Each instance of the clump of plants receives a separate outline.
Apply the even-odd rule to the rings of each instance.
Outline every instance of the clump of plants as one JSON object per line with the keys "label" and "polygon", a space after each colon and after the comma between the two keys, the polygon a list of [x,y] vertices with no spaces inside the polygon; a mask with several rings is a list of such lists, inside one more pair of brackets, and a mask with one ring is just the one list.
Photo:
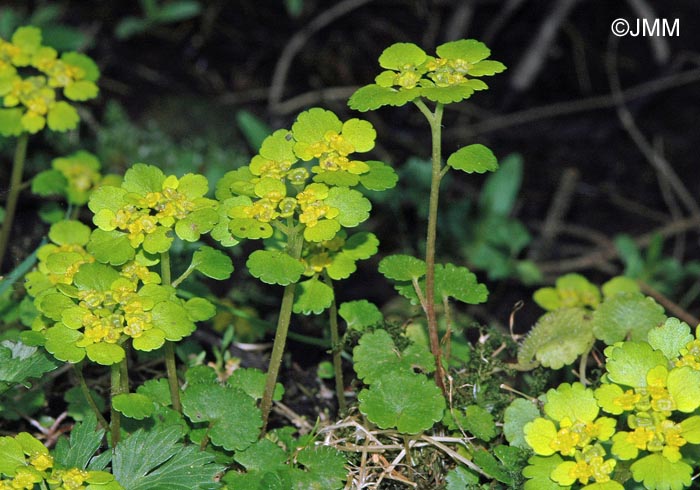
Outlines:
{"label": "clump of plants", "polygon": [[[381,53],[377,78],[350,97],[349,107],[363,112],[387,106],[414,105],[427,121],[431,136],[424,258],[398,252],[380,259],[377,271],[394,286],[405,310],[415,307],[422,315],[404,315],[405,324],[396,324],[376,305],[364,299],[343,302],[335,286],[378,252],[381,237],[360,228],[373,210],[366,191],[386,191],[396,186],[398,175],[388,164],[369,158],[378,137],[372,124],[361,118],[344,119],[319,106],[299,113],[289,127],[269,133],[247,165],[231,169],[216,182],[200,174],[169,175],[153,164],[135,163],[121,176],[103,175],[98,158],[83,150],[56,159],[33,179],[32,190],[41,196],[62,196],[72,207],[88,209],[51,224],[46,242],[12,274],[12,284],[23,278],[27,296],[15,307],[0,310],[4,322],[28,326],[0,343],[0,416],[14,420],[41,412],[45,399],[35,380],[70,364],[76,388],[65,394],[66,412],[41,433],[44,442],[26,432],[0,437],[0,489],[327,489],[380,487],[384,480],[426,488],[624,489],[636,482],[649,490],[689,488],[700,442],[700,342],[686,324],[670,317],[629,278],[615,277],[600,287],[573,273],[534,293],[534,300],[546,311],[518,346],[501,331],[471,324],[458,304],[485,303],[489,291],[466,266],[438,262],[437,245],[440,185],[451,170],[482,174],[500,168],[496,156],[484,144],[470,144],[443,158],[442,133],[444,108],[489,87],[482,79],[506,70],[482,42],[461,40],[438,45],[433,56],[411,43],[396,43]],[[68,103],[96,97],[99,72],[87,56],[44,48],[39,29],[24,26],[0,46],[1,132],[19,138],[3,233],[9,237],[29,135],[47,128],[62,131],[77,125],[77,111]],[[227,304],[193,278],[227,282],[234,271],[229,251],[247,241],[245,270],[263,283],[283,287],[268,370],[239,367],[228,350],[234,334],[229,327],[214,352],[216,362],[204,363],[208,353],[177,357],[185,340]],[[317,315],[328,330],[339,421],[300,430],[270,417],[285,391],[278,379],[294,315]],[[536,396],[528,400],[497,389],[496,379],[513,380],[517,371],[527,371]],[[577,377],[544,392],[537,373],[573,365],[578,360]],[[512,205],[489,202],[495,192],[487,189],[482,206],[486,221],[517,229],[506,217]],[[606,344],[599,379],[589,380],[588,368],[599,344]],[[521,246],[498,258],[498,278],[519,269],[512,261]],[[109,379],[109,398],[105,401],[87,374],[102,373]],[[500,248],[505,242],[475,238],[470,246]],[[68,438],[59,435],[66,416],[76,420]],[[452,340],[458,331],[478,335],[471,344]],[[351,362],[357,379],[349,380],[342,361]],[[356,387],[357,403],[348,403],[347,387]],[[6,289],[0,289],[0,305],[13,302]],[[134,372],[146,360],[155,370]],[[517,164],[509,164],[505,176],[517,174]],[[537,277],[523,265],[521,277]]]}

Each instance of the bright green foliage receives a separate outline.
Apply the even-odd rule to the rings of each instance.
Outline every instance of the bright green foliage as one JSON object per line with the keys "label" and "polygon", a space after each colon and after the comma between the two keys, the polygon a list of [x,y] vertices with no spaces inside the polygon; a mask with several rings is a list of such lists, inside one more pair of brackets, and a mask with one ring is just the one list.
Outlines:
{"label": "bright green foliage", "polygon": [[398,351],[391,337],[386,330],[380,329],[373,332],[364,334],[353,351],[354,369],[360,378],[366,383],[371,384],[388,372],[413,373],[413,368],[417,368],[429,374],[435,367],[434,361],[430,352],[425,345],[414,343],[408,346],[402,352]]}
{"label": "bright green foliage", "polygon": [[298,281],[301,277],[304,271],[304,267],[302,263],[294,259],[284,252],[277,251],[257,250],[250,255],[246,263],[247,268],[252,275],[269,284],[287,285]]}
{"label": "bright green foliage", "polygon": [[169,426],[157,426],[148,431],[138,430],[116,446],[112,460],[112,473],[128,490],[203,490],[212,488],[216,474],[222,470],[221,466],[213,463],[214,457],[211,453],[201,450],[195,446],[185,446],[179,442],[183,435],[181,426],[175,425]]}
{"label": "bright green foliage", "polygon": [[559,277],[556,282],[554,288],[548,287],[539,289],[534,293],[533,298],[537,304],[546,310],[551,311],[561,308],[568,307],[581,307],[596,308],[600,302],[601,296],[598,288],[581,275],[572,273]]}
{"label": "bright green foliage", "polygon": [[31,386],[30,379],[35,378],[39,378],[44,374],[57,368],[58,364],[44,352],[39,350],[35,347],[27,346],[20,342],[14,342],[8,340],[0,342],[0,392],[1,394],[19,383],[28,387]]}
{"label": "bright green foliage", "polygon": [[312,277],[321,273],[326,273],[330,279],[337,280],[346,279],[357,270],[356,261],[368,259],[377,252],[379,241],[373,233],[365,232],[359,232],[348,237],[343,229],[331,240],[308,244],[303,252],[301,260],[305,267],[304,275]]}
{"label": "bright green foliage", "polygon": [[126,173],[121,187],[103,186],[93,192],[88,205],[95,215],[93,221],[98,228],[107,232],[117,230],[127,236],[131,245],[135,249],[142,246],[145,251],[152,254],[168,252],[173,239],[167,232],[174,229],[177,236],[184,240],[193,242],[198,240],[202,234],[210,231],[218,221],[219,217],[216,207],[217,202],[203,197],[208,191],[208,184],[206,178],[200,175],[188,174],[179,179],[174,176],[166,176],[158,167],[142,164],[135,164]]}
{"label": "bright green foliage", "polygon": [[663,307],[655,302],[652,298],[646,297],[639,293],[621,292],[612,297],[608,297],[596,310],[593,315],[593,332],[595,336],[609,345],[629,337],[633,340],[641,340],[646,339],[647,333],[653,328],[663,323],[666,319]]}
{"label": "bright green foliage", "polygon": [[102,185],[120,185],[121,177],[112,174],[103,176],[100,172],[100,163],[96,156],[86,151],[80,150],[68,156],[54,159],[52,163],[53,169],[40,172],[32,179],[32,192],[42,196],[55,195],[64,195],[70,204],[81,205],[86,204],[92,191]]}
{"label": "bright green foliage", "polygon": [[255,400],[239,388],[207,383],[190,385],[185,391],[182,398],[183,412],[193,423],[208,422],[208,429],[207,434],[212,443],[228,450],[241,450],[247,448],[258,438],[262,424],[262,418],[259,410],[255,405]]}
{"label": "bright green foliage", "polygon": [[634,340],[646,340],[649,330],[664,323],[666,318],[663,308],[651,298],[642,295],[635,281],[622,277],[616,277],[605,283],[600,289],[579,274],[568,274],[557,279],[555,287],[540,288],[533,295],[536,302],[548,311],[531,330],[519,348],[518,363],[522,369],[531,369],[540,364],[555,369],[571,364],[580,356],[587,353],[597,338],[609,345],[627,338]]}
{"label": "bright green foliage", "polygon": [[202,246],[193,254],[192,261],[192,267],[200,272],[204,275],[211,278],[221,280],[228,279],[233,271],[233,267],[231,259],[222,252],[207,246]]}
{"label": "bright green foliage", "polygon": [[134,419],[141,420],[152,415],[155,408],[153,401],[148,396],[137,393],[125,393],[112,397],[111,402],[113,408],[127,417]]}
{"label": "bright green foliage", "polygon": [[540,364],[551,369],[559,369],[566,365],[572,364],[577,358],[588,351],[594,342],[592,327],[588,312],[582,308],[560,308],[560,309],[546,313],[538,321],[521,344],[518,354],[518,364],[523,367],[533,368]]}
{"label": "bright green foliage", "polygon": [[415,434],[430,429],[436,421],[441,420],[445,406],[445,400],[436,384],[423,375],[394,370],[385,373],[373,381],[369,388],[363,389],[358,395],[360,411],[372,422],[381,428],[395,428],[402,433]]}
{"label": "bright green foliage", "polygon": [[75,467],[81,469],[103,469],[104,466],[100,467],[92,461],[94,456],[102,444],[105,433],[104,429],[98,429],[96,419],[93,412],[89,414],[81,423],[75,425],[70,434],[70,438],[63,437],[58,440],[56,446],[54,456],[56,464],[65,468]]}
{"label": "bright green foliage", "polygon": [[338,490],[343,488],[346,475],[345,458],[333,448],[324,446],[299,448],[292,446],[285,449],[268,439],[262,439],[245,450],[235,453],[235,459],[246,471],[229,471],[222,479],[230,490]]}
{"label": "bright green foliage", "polygon": [[[530,465],[523,473],[530,481],[525,488],[550,488],[553,482],[565,487],[592,489],[622,489],[628,478],[642,483],[646,490],[682,489],[690,486],[693,469],[690,463],[696,460],[697,447],[700,443],[700,416],[694,414],[700,405],[700,340],[691,335],[689,326],[671,317],[663,325],[650,329],[647,341],[624,341],[605,349],[607,374],[602,378],[602,383],[595,391],[578,384],[563,384],[558,389],[547,392],[544,408],[547,417],[532,418],[521,402],[506,412],[506,434],[514,445],[519,440],[518,425],[530,419],[523,427],[525,440],[538,456],[530,459]],[[624,464],[631,473],[613,471],[618,464]],[[617,418],[598,416],[601,410]]]}
{"label": "bright green foliage", "polygon": [[383,315],[376,305],[366,300],[359,300],[355,301],[347,302],[341,304],[339,310],[339,315],[344,319],[347,324],[348,329],[363,330],[368,327],[380,325],[383,323],[384,319]]}
{"label": "bright green foliage", "polygon": [[379,268],[379,272],[389,279],[396,281],[410,281],[414,279],[419,279],[425,275],[426,269],[426,265],[424,261],[411,256],[399,254],[385,257],[380,261]]}
{"label": "bright green foliage", "polygon": [[96,97],[99,91],[96,83],[99,76],[99,71],[94,61],[85,55],[73,52],[63,53],[60,57],[55,49],[42,45],[41,30],[35,27],[27,26],[18,28],[9,40],[0,39],[0,93],[4,108],[0,109],[0,134],[7,136],[15,136],[24,132],[37,133],[46,126],[55,131],[66,131],[76,127],[80,119],[77,110],[65,100],[59,100],[59,94],[71,101],[85,101]]}
{"label": "bright green foliage", "polygon": [[499,62],[485,59],[490,55],[490,50],[481,42],[471,39],[448,42],[436,48],[437,57],[427,55],[421,48],[411,43],[398,43],[386,48],[379,58],[379,65],[386,69],[375,78],[375,83],[361,88],[352,95],[349,102],[351,108],[361,111],[373,110],[386,105],[400,106],[421,97],[431,101],[444,104],[457,102],[469,98],[474,91],[488,89],[487,85],[477,77],[488,76],[505,71],[505,66]]}
{"label": "bright green foliage", "polygon": [[333,289],[318,278],[313,278],[299,283],[293,307],[293,311],[298,314],[319,314],[331,305],[334,297]]}
{"label": "bright green foliage", "polygon": [[27,432],[22,432],[13,437],[0,437],[0,488],[9,490],[18,489],[33,489],[37,484],[44,488],[59,489],[84,490],[123,490],[122,486],[116,481],[114,476],[104,471],[87,471],[84,466],[80,467],[63,466],[58,463],[43,444]]}
{"label": "bright green foliage", "polygon": [[540,412],[535,404],[522,398],[518,398],[513,401],[504,412],[504,420],[503,433],[511,446],[523,449],[530,448],[525,439],[523,431],[523,427],[528,423],[540,416]]}
{"label": "bright green foliage", "polygon": [[480,144],[472,144],[458,150],[449,156],[446,163],[451,167],[455,169],[461,170],[467,173],[482,173],[494,171],[498,169],[497,159],[490,149]]}
{"label": "bright green foliage", "polygon": [[471,485],[479,484],[479,478],[464,467],[458,466],[449,472],[446,477],[447,485],[446,490],[467,490]]}
{"label": "bright green foliage", "polygon": [[[265,382],[265,374],[261,371],[251,368],[240,368],[235,370],[227,380],[227,385],[242,390],[249,396],[257,400],[261,399],[263,394]],[[274,391],[273,400],[281,400],[284,393],[284,387],[279,383],[277,383]]]}
{"label": "bright green foliage", "polygon": [[121,361],[124,357],[123,343],[130,339],[137,350],[149,351],[159,348],[167,340],[178,341],[195,330],[194,322],[205,320],[214,315],[215,309],[205,299],[193,298],[186,302],[177,297],[174,288],[159,285],[161,277],[142,263],[149,263],[142,255],[118,268],[99,263],[83,246],[90,235],[86,226],[72,220],[52,225],[49,236],[54,243],[42,247],[38,253],[39,263],[36,271],[27,276],[27,289],[34,298],[34,303],[41,315],[35,319],[32,329],[45,335],[45,348],[59,360],[78,362],[86,356],[99,364],[110,365]]}

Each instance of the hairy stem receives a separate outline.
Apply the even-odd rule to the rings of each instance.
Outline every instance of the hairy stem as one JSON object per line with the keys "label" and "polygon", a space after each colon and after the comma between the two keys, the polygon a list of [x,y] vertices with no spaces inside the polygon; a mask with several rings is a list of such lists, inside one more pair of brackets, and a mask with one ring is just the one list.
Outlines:
{"label": "hairy stem", "polygon": [[73,364],[74,373],[78,380],[81,391],[96,417],[98,422],[104,430],[109,430],[110,426],[109,424],[97,406],[86,382],[82,372],[82,364],[78,365]]}
{"label": "hairy stem", "polygon": [[[173,342],[166,340],[165,345],[164,357],[173,408],[177,411],[181,413],[182,409],[180,398],[180,390],[176,364],[175,351]],[[161,255],[161,277],[163,285],[171,285],[171,280],[170,257],[169,252],[163,252]]]}
{"label": "hairy stem", "polygon": [[[338,325],[338,311],[334,293],[334,295],[329,312],[330,318],[330,327],[333,363],[335,378],[335,382],[336,394],[338,402],[339,412],[342,416],[347,412],[347,406],[344,393],[344,384],[342,368],[342,347],[340,344],[340,339]],[[323,277],[325,283],[333,290],[333,285],[332,280],[325,273]]]}
{"label": "hairy stem", "polygon": [[444,380],[445,375],[442,363],[442,351],[440,343],[435,308],[435,258],[437,231],[437,225],[440,183],[443,176],[442,169],[441,144],[441,126],[443,111],[443,104],[437,103],[434,113],[430,111],[420,99],[414,103],[428,120],[431,130],[432,149],[431,160],[432,166],[427,235],[426,240],[426,277],[425,306],[431,350],[436,362],[435,380],[437,385],[446,396],[446,389]]}
{"label": "hairy stem", "polygon": [[2,270],[2,266],[8,246],[18,200],[22,187],[22,176],[26,157],[29,134],[25,132],[19,136],[15,149],[13,165],[5,208],[5,215],[0,232],[0,270]]}
{"label": "hairy stem", "polygon": [[[277,379],[282,360],[292,313],[296,283],[286,285],[283,294],[274,342],[267,373],[265,387],[260,407],[262,414],[263,425],[261,431],[262,437],[266,432],[269,416],[272,406],[272,400]],[[292,232],[288,237],[288,254],[295,259],[299,259],[301,255],[303,243],[303,238],[298,232]]]}

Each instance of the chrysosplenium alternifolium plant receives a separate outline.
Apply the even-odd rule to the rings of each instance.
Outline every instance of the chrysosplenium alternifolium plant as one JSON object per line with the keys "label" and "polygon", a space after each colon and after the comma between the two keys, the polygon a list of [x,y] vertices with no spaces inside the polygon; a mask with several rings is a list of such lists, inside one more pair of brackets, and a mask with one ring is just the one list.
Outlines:
{"label": "chrysosplenium alternifolium plant", "polygon": [[[356,268],[356,261],[368,258],[377,252],[378,241],[372,233],[361,232],[348,236],[346,229],[356,227],[368,218],[371,204],[355,186],[377,191],[393,187],[398,179],[392,169],[381,162],[361,160],[358,154],[369,152],[374,146],[376,132],[369,122],[359,119],[342,122],[333,112],[319,108],[314,108],[300,114],[290,129],[278,130],[264,140],[259,152],[248,165],[226,174],[217,185],[217,198],[222,202],[219,211],[220,221],[211,235],[227,247],[242,239],[267,239],[268,249],[252,252],[246,264],[250,273],[265,283],[285,286],[278,325],[262,406],[263,418],[267,418],[292,311],[305,314],[320,313],[334,304],[332,281],[347,278]],[[337,324],[331,318],[332,337],[337,338]],[[339,352],[335,352],[339,371]]]}
{"label": "chrysosplenium alternifolium plant", "polygon": [[[528,479],[525,489],[558,488],[579,488],[589,490],[622,490],[630,478],[649,490],[682,489],[691,485],[694,465],[698,465],[697,448],[700,443],[700,416],[696,414],[700,404],[700,331],[693,336],[688,325],[670,317],[663,325],[649,330],[647,340],[619,342],[606,348],[606,373],[597,389],[586,388],[580,383],[564,384],[547,392],[544,407],[545,417],[533,416],[523,427],[524,443],[535,451],[523,473]],[[506,413],[506,427],[525,415],[533,406],[520,399]]]}
{"label": "chrysosplenium alternifolium plant", "polygon": [[[4,108],[0,109],[0,134],[7,136],[20,134],[24,132],[37,133],[46,126],[53,131],[64,131],[75,128],[79,121],[79,116],[75,108],[68,101],[85,101],[96,97],[98,93],[96,82],[99,77],[99,71],[93,60],[87,56],[76,52],[63,53],[60,57],[55,49],[42,45],[41,31],[35,27],[21,27],[15,31],[10,41],[0,39],[0,95],[3,99]],[[60,100],[59,94],[63,95],[68,100]]]}
{"label": "chrysosplenium alternifolium plant", "polygon": [[[477,284],[474,276],[465,268],[455,268],[449,264],[443,269],[449,277],[449,284],[438,284],[435,256],[440,181],[451,167],[469,173],[482,173],[496,170],[498,166],[496,158],[488,148],[479,144],[473,144],[462,148],[451,154],[443,165],[441,145],[442,120],[444,105],[459,102],[468,98],[476,91],[488,89],[488,85],[479,78],[502,72],[506,68],[501,62],[487,59],[491,53],[483,43],[470,39],[445,43],[436,48],[436,56],[431,56],[413,43],[397,43],[385,49],[379,58],[379,65],[385,69],[375,79],[375,83],[361,88],[352,95],[348,103],[351,108],[362,111],[374,110],[387,105],[402,106],[412,101],[430,124],[432,144],[432,175],[424,262],[409,256],[385,257],[379,269],[387,278],[401,282],[396,286],[401,294],[407,293],[411,300],[420,303],[426,315],[431,349],[436,364],[435,381],[446,396],[447,392],[435,307],[436,296],[446,303],[449,296],[471,304],[485,301],[487,292],[484,286]],[[417,282],[424,277],[423,286]],[[433,110],[426,104],[434,105]]]}

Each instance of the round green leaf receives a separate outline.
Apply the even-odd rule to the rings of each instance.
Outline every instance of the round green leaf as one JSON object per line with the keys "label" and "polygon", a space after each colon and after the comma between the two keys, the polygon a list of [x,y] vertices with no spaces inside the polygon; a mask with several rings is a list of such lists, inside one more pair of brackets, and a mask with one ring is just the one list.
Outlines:
{"label": "round green leaf", "polygon": [[391,337],[386,330],[380,329],[373,332],[365,333],[360,339],[357,346],[353,350],[354,370],[365,383],[372,384],[386,372],[394,372],[413,373],[413,368],[419,368],[426,372],[431,372],[435,366],[435,361],[431,353],[425,345],[415,343],[410,345],[402,352],[397,349]]}
{"label": "round green leaf", "polygon": [[400,70],[406,65],[412,65],[417,66],[423,63],[427,58],[426,53],[419,47],[412,43],[395,43],[384,50],[379,58],[379,63],[382,68]]}
{"label": "round green leaf", "polygon": [[62,132],[76,128],[80,119],[76,109],[65,101],[58,101],[48,110],[47,121],[48,127],[52,130]]}
{"label": "round green leaf", "polygon": [[365,152],[369,151],[374,147],[376,135],[376,132],[371,123],[367,121],[354,118],[345,122],[342,127],[342,136],[350,142],[354,147],[356,152]]}
{"label": "round green leaf", "polygon": [[[266,379],[266,374],[258,369],[250,368],[239,368],[234,371],[232,375],[228,378],[227,383],[230,387],[238,388],[254,399],[258,400],[262,399],[264,391]],[[284,386],[280,383],[276,383],[273,396],[273,400],[281,400],[284,393]]]}
{"label": "round green leaf", "polygon": [[90,228],[78,221],[70,220],[65,220],[52,225],[49,232],[49,238],[55,243],[59,245],[70,244],[84,245],[87,244],[90,237]]}
{"label": "round green leaf", "polygon": [[135,250],[131,245],[127,235],[126,234],[115,230],[111,231],[105,231],[101,229],[95,229],[92,233],[86,248],[88,252],[94,256],[98,261],[113,265],[121,265],[133,259],[135,255]]}
{"label": "round green leaf", "polygon": [[64,89],[64,94],[68,99],[76,101],[85,101],[96,97],[99,92],[97,85],[93,82],[86,80],[79,80],[67,85]]}
{"label": "round green leaf", "polygon": [[339,210],[339,216],[336,218],[343,227],[354,227],[367,219],[372,206],[370,202],[358,191],[343,187],[334,187],[329,190],[328,196],[324,201],[324,203]]}
{"label": "round green leaf", "polygon": [[216,307],[206,299],[195,297],[186,301],[184,306],[187,311],[189,318],[196,322],[208,320],[216,314]]}
{"label": "round green leaf", "polygon": [[363,112],[374,110],[386,105],[395,106],[402,106],[414,99],[420,97],[420,89],[403,90],[399,91],[389,87],[384,87],[374,84],[370,84],[359,89],[350,97],[348,104],[350,108]]}
{"label": "round green leaf", "polygon": [[449,42],[441,45],[436,48],[436,53],[442,58],[454,60],[459,59],[473,63],[486,59],[491,53],[488,47],[481,42],[473,39],[462,39],[455,41]]}
{"label": "round green leaf", "polygon": [[630,467],[634,480],[638,482],[643,482],[645,488],[650,489],[665,489],[680,490],[685,487],[690,487],[692,483],[693,468],[682,460],[672,462],[660,453],[655,453],[636,460]]}
{"label": "round green leaf", "polygon": [[145,251],[151,254],[158,254],[167,252],[170,248],[174,239],[171,234],[169,229],[162,226],[159,226],[151,233],[146,234],[142,246]]}
{"label": "round green leaf", "polygon": [[532,402],[522,398],[516,398],[506,409],[504,413],[504,421],[503,432],[510,445],[519,448],[528,450],[530,447],[525,440],[523,429],[525,425],[541,415],[536,405]]}
{"label": "round green leaf", "polygon": [[663,307],[650,298],[638,293],[620,292],[614,296],[606,298],[604,302],[593,312],[593,331],[596,337],[602,340],[609,345],[624,339],[629,335],[632,340],[646,340],[648,332],[653,328],[662,325],[666,318]]}
{"label": "round green leaf", "polygon": [[363,260],[371,257],[378,252],[379,241],[374,233],[366,232],[359,232],[350,236],[346,241],[342,249],[342,253],[356,260]]}
{"label": "round green leaf", "polygon": [[448,157],[447,164],[451,167],[469,173],[484,173],[488,171],[495,171],[498,167],[497,159],[491,151],[486,146],[479,144],[473,144],[459,149]]}
{"label": "round green leaf", "polygon": [[379,272],[389,279],[397,281],[410,281],[415,278],[417,279],[426,274],[426,263],[422,260],[408,255],[398,254],[385,257],[379,262]]}
{"label": "round green leaf", "polygon": [[334,219],[322,219],[312,227],[305,227],[303,233],[305,241],[317,243],[332,240],[340,229],[341,227],[339,222]]}
{"label": "round green leaf", "polygon": [[685,323],[676,318],[668,318],[663,325],[651,328],[648,333],[648,342],[654,349],[662,351],[668,359],[673,359],[679,357],[681,349],[694,339],[689,326]]}
{"label": "round green leaf", "polygon": [[491,76],[495,74],[500,73],[506,70],[506,66],[502,63],[497,61],[491,60],[484,60],[475,64],[470,68],[468,70],[468,75],[473,76]]}
{"label": "round green leaf", "polygon": [[142,195],[145,195],[150,192],[161,192],[165,179],[165,175],[158,167],[141,163],[136,163],[126,171],[123,179],[122,188],[130,192]]}
{"label": "round green leaf", "polygon": [[144,332],[138,337],[133,339],[132,342],[134,349],[145,352],[150,352],[163,346],[165,342],[165,335],[164,331],[158,328],[152,328]]}
{"label": "round green leaf", "polygon": [[23,113],[22,109],[16,108],[6,109],[8,108],[0,108],[0,135],[8,137],[13,136],[17,136],[24,132],[24,129],[22,125],[22,115]]}
{"label": "round green leaf", "polygon": [[284,252],[280,251],[257,250],[252,253],[247,260],[246,265],[250,273],[255,277],[268,284],[276,284],[284,286],[298,281],[305,270],[303,264],[299,261],[294,259]]}
{"label": "round green leaf", "polygon": [[113,267],[98,263],[87,263],[81,265],[73,280],[74,285],[80,290],[87,290],[106,291],[111,288],[112,283],[122,277]]}
{"label": "round green leaf", "polygon": [[292,131],[294,138],[299,142],[304,142],[313,143],[319,141],[323,141],[326,133],[330,130],[340,132],[342,128],[342,123],[334,113],[328,110],[317,108],[313,108],[300,113],[292,127]]}
{"label": "round green leaf", "polygon": [[314,314],[320,314],[331,305],[334,296],[333,289],[329,286],[317,279],[311,279],[299,283],[297,289],[297,294],[294,301],[293,309],[294,313],[307,315]]}
{"label": "round green leaf", "polygon": [[85,347],[86,354],[90,360],[102,365],[112,365],[121,362],[125,357],[125,351],[120,345],[101,342],[92,344]]}
{"label": "round green leaf", "polygon": [[132,419],[141,420],[152,415],[155,409],[154,402],[148,397],[142,394],[136,393],[124,393],[115,396],[112,398],[111,403],[113,408],[125,416]]}
{"label": "round green leaf", "polygon": [[360,411],[372,422],[383,429],[396,427],[400,433],[416,434],[429,429],[442,418],[445,407],[445,401],[439,388],[424,375],[394,371],[389,371],[374,382],[369,389],[363,389],[358,396]]}
{"label": "round green leaf", "polygon": [[85,349],[76,346],[75,343],[84,336],[78,331],[69,329],[61,324],[57,325],[48,329],[45,334],[46,340],[44,346],[48,352],[52,354],[59,360],[74,363],[80,362],[85,356]]}
{"label": "round green leaf", "polygon": [[383,315],[376,305],[366,300],[358,300],[342,303],[339,308],[338,313],[347,324],[348,329],[362,330],[368,327],[382,324],[384,320]]}
{"label": "round green leaf", "polygon": [[182,396],[183,413],[194,423],[208,422],[209,429],[208,435],[212,443],[231,451],[241,451],[257,441],[262,423],[261,411],[256,407],[255,400],[238,388],[226,387],[216,384],[193,384],[186,389]]}
{"label": "round green leaf", "polygon": [[366,189],[376,191],[381,191],[393,188],[398,181],[398,176],[392,167],[379,161],[370,160],[365,162],[370,168],[370,171],[360,176],[359,181]]}
{"label": "round green leaf", "polygon": [[178,341],[192,333],[196,328],[193,322],[189,318],[187,311],[184,307],[171,301],[164,301],[155,305],[151,312],[154,325],[165,333],[165,339],[172,341]]}
{"label": "round green leaf", "polygon": [[452,264],[446,264],[443,266],[437,266],[435,272],[435,281],[436,295],[440,297],[447,298],[451,297],[468,304],[477,304],[485,302],[488,297],[488,290],[484,284],[478,283],[475,274],[471,273],[466,267],[458,267]]}
{"label": "round green leaf", "polygon": [[52,169],[39,172],[32,180],[32,184],[31,188],[33,193],[43,197],[55,195],[66,195],[68,182],[63,174],[56,170]]}
{"label": "round green leaf", "polygon": [[206,276],[215,279],[221,280],[228,279],[233,271],[233,265],[230,257],[219,250],[203,245],[193,255],[191,266]]}
{"label": "round green leaf", "polygon": [[609,380],[618,384],[635,388],[643,388],[647,386],[647,373],[656,366],[665,366],[669,362],[662,352],[654,349],[646,342],[627,341],[616,345],[611,346],[605,349],[605,354],[607,358],[606,367]]}
{"label": "round green leaf", "polygon": [[175,225],[175,231],[178,237],[185,241],[194,242],[199,240],[202,234],[209,232],[215,226],[219,219],[218,212],[212,208],[204,208],[193,211],[185,218],[177,221]]}

